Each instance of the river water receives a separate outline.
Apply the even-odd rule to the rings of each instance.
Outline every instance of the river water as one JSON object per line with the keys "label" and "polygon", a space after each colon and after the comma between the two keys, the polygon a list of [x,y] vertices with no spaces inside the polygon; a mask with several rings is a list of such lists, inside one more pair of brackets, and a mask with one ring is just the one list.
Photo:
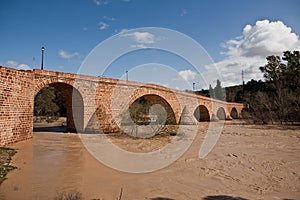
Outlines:
{"label": "river water", "polygon": [[[192,199],[197,200],[214,195],[219,199],[218,195],[237,196],[247,199],[299,199],[300,195],[299,175],[300,153],[299,143],[300,133],[298,128],[285,130],[277,129],[258,128],[254,126],[241,126],[237,124],[225,126],[222,135],[214,148],[207,157],[200,159],[198,153],[204,137],[207,124],[199,127],[197,136],[191,146],[186,153],[172,164],[162,169],[149,173],[138,174],[121,172],[108,167],[97,160],[87,151],[78,134],[74,134],[59,132],[49,132],[39,129],[34,134],[32,139],[16,143],[11,146],[19,150],[17,154],[13,157],[12,164],[19,168],[9,173],[6,180],[0,185],[0,199],[11,200],[35,200],[54,199],[59,191],[72,192],[77,191],[82,193],[85,200],[100,199],[110,200],[119,198],[121,188],[123,189],[122,200],[146,199],[150,200],[165,199]],[[146,147],[154,145],[155,140],[145,140],[144,143],[136,139],[120,138],[115,141],[122,146],[131,144],[132,148]],[[120,161],[127,162],[120,157]],[[188,126],[185,132],[189,133]]]}
{"label": "river water", "polygon": [[0,199],[5,199],[9,200],[18,199],[52,199],[56,196],[58,192],[67,191],[80,191],[78,192],[88,191],[86,195],[90,198],[100,198],[101,192],[94,187],[97,186],[105,190],[111,190],[111,194],[116,194],[115,197],[119,192],[120,188],[113,189],[105,187],[105,183],[114,181],[114,177],[122,177],[122,173],[109,169],[94,159],[87,151],[82,144],[79,135],[60,132],[35,132],[33,139],[17,143],[13,147],[20,150],[13,159],[13,164],[20,168],[9,173],[8,178],[0,187]]}
{"label": "river water", "polygon": [[[0,185],[0,199],[12,200],[23,199],[53,199],[61,192],[72,192],[77,191],[81,193],[85,199],[118,199],[121,189],[123,190],[122,199],[148,199],[157,198],[156,194],[165,193],[164,197],[169,193],[165,191],[173,181],[170,177],[174,178],[172,170],[159,170],[155,172],[138,174],[121,172],[106,166],[93,157],[84,146],[80,138],[79,134],[67,133],[62,132],[63,129],[53,127],[49,129],[49,127],[45,129],[41,128],[36,128],[32,139],[14,144],[11,146],[19,151],[13,158],[12,164],[19,168],[9,173],[6,180]],[[144,143],[134,139],[120,137],[117,141],[123,145],[130,144],[134,147],[153,145],[155,146],[155,142],[161,143],[159,138],[155,140],[145,140]],[[120,158],[120,162],[126,164],[126,160]]]}

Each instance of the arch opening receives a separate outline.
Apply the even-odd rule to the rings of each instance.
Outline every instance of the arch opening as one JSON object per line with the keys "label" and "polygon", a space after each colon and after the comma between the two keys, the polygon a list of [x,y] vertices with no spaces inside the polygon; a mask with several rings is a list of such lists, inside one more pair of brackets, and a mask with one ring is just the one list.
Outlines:
{"label": "arch opening", "polygon": [[234,119],[238,119],[239,118],[237,109],[234,107],[233,107],[230,113],[231,118]]}
{"label": "arch opening", "polygon": [[197,107],[194,112],[194,116],[197,120],[198,122],[203,121],[210,121],[210,117],[209,112],[206,106],[202,105],[201,105]]}
{"label": "arch opening", "polygon": [[34,131],[40,131],[63,132],[81,132],[83,129],[83,114],[84,108],[83,103],[83,99],[79,91],[72,86],[68,84],[64,83],[50,83],[42,88],[35,96],[34,103]]}
{"label": "arch opening", "polygon": [[120,116],[120,127],[122,132],[133,137],[145,138],[149,138],[159,134],[169,134],[171,135],[176,134],[176,130],[168,130],[169,125],[176,125],[176,119],[174,111],[170,105],[165,99],[160,96],[153,94],[149,94],[140,97],[136,99],[129,105],[128,109],[123,112]]}
{"label": "arch opening", "polygon": [[[148,94],[150,95],[145,95],[138,98],[130,105],[128,110],[130,115],[131,120],[136,124],[139,125],[147,125],[151,123],[155,124],[176,125],[176,119],[175,114],[169,103],[163,98],[157,95]],[[126,119],[124,119],[125,121],[124,122],[126,123]]]}
{"label": "arch opening", "polygon": [[225,120],[226,118],[226,113],[223,107],[220,107],[217,111],[217,116],[219,120]]}

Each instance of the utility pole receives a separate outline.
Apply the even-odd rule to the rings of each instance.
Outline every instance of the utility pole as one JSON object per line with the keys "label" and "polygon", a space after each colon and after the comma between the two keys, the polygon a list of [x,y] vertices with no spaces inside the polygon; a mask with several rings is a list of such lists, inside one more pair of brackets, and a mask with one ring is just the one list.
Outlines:
{"label": "utility pole", "polygon": [[126,81],[128,81],[128,70],[126,70]]}
{"label": "utility pole", "polygon": [[245,87],[244,78],[244,73],[242,69],[242,97],[244,100],[244,85]]}
{"label": "utility pole", "polygon": [[36,68],[36,59],[37,58],[33,57],[34,69]]}

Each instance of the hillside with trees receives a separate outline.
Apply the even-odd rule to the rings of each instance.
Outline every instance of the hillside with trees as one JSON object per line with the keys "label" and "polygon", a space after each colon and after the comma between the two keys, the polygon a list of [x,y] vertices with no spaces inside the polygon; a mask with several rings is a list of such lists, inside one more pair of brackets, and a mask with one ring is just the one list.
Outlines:
{"label": "hillside with trees", "polygon": [[267,64],[259,68],[264,75],[265,81],[259,80],[252,80],[243,85],[234,86],[222,88],[219,80],[217,80],[217,84],[214,89],[210,84],[209,90],[204,90],[198,91],[195,93],[202,95],[222,100],[225,99],[224,95],[226,92],[226,101],[244,103],[250,107],[244,114],[244,117],[250,119],[255,123],[263,123],[261,124],[277,122],[283,123],[284,122],[300,122],[300,58],[299,51],[285,51],[282,58],[272,55],[267,57]]}

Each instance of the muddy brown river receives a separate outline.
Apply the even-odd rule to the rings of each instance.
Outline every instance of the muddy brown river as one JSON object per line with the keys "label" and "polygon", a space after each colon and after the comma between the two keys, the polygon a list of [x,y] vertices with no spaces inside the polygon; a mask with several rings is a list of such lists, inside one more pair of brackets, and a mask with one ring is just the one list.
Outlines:
{"label": "muddy brown river", "polygon": [[[78,135],[60,132],[35,132],[33,139],[17,143],[11,146],[17,148],[18,152],[13,158],[12,164],[19,168],[10,173],[0,187],[0,199],[14,200],[21,199],[54,199],[58,192],[64,191],[69,192],[77,191],[82,193],[84,199],[119,199],[121,187],[123,189],[122,200],[127,199],[196,199],[218,199],[222,196],[231,197],[239,197],[247,199],[300,199],[300,134],[299,127],[286,129],[275,127],[268,128],[227,123],[217,144],[209,155],[201,160],[198,156],[199,148],[205,135],[205,126],[199,129],[199,133],[188,151],[179,159],[167,167],[151,173],[135,174],[122,172],[109,168],[94,158],[85,148]],[[125,138],[117,138],[113,143],[120,143],[123,149],[127,145],[142,148],[151,145],[156,141],[142,140],[136,140]]]}

